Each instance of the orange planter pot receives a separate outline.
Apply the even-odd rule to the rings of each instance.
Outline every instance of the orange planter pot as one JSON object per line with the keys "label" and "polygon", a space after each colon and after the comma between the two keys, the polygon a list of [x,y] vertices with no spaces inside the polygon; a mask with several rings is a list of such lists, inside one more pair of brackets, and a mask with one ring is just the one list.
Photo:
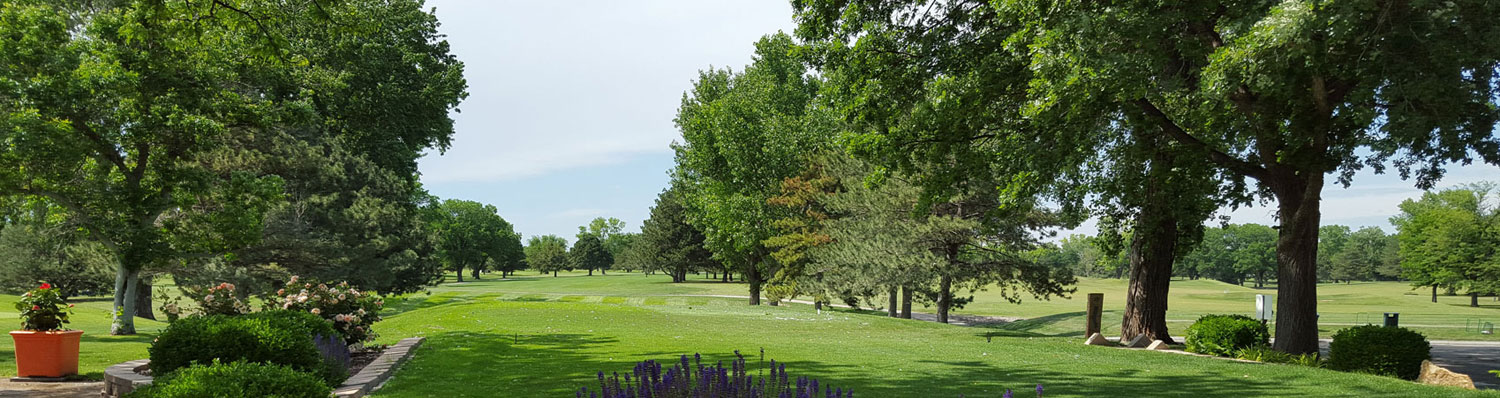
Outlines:
{"label": "orange planter pot", "polygon": [[21,330],[9,332],[15,343],[15,353],[18,377],[60,377],[77,374],[80,338],[83,332],[78,330],[66,331],[35,331]]}

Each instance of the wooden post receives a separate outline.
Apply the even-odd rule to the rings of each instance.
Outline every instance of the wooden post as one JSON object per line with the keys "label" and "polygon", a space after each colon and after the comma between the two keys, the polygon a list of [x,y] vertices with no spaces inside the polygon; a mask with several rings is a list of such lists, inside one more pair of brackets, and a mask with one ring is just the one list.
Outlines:
{"label": "wooden post", "polygon": [[1103,293],[1089,293],[1086,310],[1086,328],[1084,336],[1087,337],[1100,332],[1101,328]]}

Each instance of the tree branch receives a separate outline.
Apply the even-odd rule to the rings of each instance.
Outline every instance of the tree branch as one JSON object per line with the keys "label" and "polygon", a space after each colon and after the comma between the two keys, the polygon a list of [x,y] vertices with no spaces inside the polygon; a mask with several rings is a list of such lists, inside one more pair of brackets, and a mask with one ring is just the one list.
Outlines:
{"label": "tree branch", "polygon": [[113,251],[118,251],[118,245],[107,237],[94,221],[84,210],[84,209],[65,196],[56,192],[26,188],[22,188],[18,191],[23,194],[43,197],[47,198],[68,210],[75,216],[81,219],[83,226],[95,235],[95,239],[108,248]]}
{"label": "tree branch", "polygon": [[1134,101],[1137,106],[1145,113],[1147,117],[1156,122],[1164,133],[1174,140],[1196,150],[1206,153],[1212,161],[1237,173],[1259,179],[1265,179],[1268,175],[1266,169],[1228,154],[1215,148],[1191,135],[1149,100],[1142,98]]}

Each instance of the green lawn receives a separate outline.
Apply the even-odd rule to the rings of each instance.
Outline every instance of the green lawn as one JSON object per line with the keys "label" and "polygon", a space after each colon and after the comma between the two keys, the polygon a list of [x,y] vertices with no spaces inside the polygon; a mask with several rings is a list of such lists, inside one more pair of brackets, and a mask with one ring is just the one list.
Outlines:
{"label": "green lawn", "polygon": [[[809,306],[747,307],[743,300],[708,296],[744,296],[744,284],[701,281],[673,285],[666,277],[623,274],[587,277],[574,273],[558,277],[529,275],[503,280],[488,274],[483,281],[445,284],[430,291],[387,300],[387,319],[376,326],[383,344],[414,335],[430,337],[415,359],[379,394],[388,397],[506,396],[569,396],[579,387],[593,384],[596,371],[626,371],[639,359],[674,360],[678,355],[700,353],[712,360],[726,359],[735,349],[754,354],[764,347],[768,357],[787,362],[793,374],[814,376],[834,385],[854,388],[864,397],[939,396],[997,396],[1005,388],[1029,391],[1037,382],[1046,385],[1050,396],[1389,396],[1500,396],[1423,386],[1392,379],[1281,365],[1250,364],[1173,355],[1082,346],[1077,340],[1084,292],[1106,292],[1107,320],[1117,322],[1125,282],[1113,280],[1083,280],[1076,299],[1006,304],[987,291],[962,312],[1035,318],[1006,326],[1001,330],[968,328],[843,311],[816,313]],[[1320,291],[1325,320],[1345,318],[1352,324],[1357,313],[1377,313],[1387,306],[1398,308],[1407,326],[1494,314],[1496,306],[1470,310],[1462,297],[1446,297],[1435,305],[1396,282],[1324,286]],[[140,336],[108,337],[109,302],[102,299],[79,300],[73,327],[86,330],[80,369],[96,379],[107,365],[146,357],[146,348],[163,323],[139,320]],[[1253,293],[1273,292],[1203,281],[1180,281],[1174,284],[1171,318],[1187,321],[1205,312],[1251,312]],[[15,373],[10,339],[0,341],[0,376]],[[15,296],[0,296],[0,308],[10,317]],[[1464,337],[1461,322],[1452,337]]]}
{"label": "green lawn", "polygon": [[651,295],[664,287],[672,294],[735,294],[730,284],[672,285],[637,274],[605,277],[525,277],[510,282],[493,279],[438,287],[431,293],[390,300],[391,313],[378,327],[384,343],[411,336],[427,336],[430,340],[378,395],[384,397],[570,396],[578,387],[595,385],[595,372],[628,371],[635,361],[650,359],[672,361],[682,354],[702,353],[708,359],[723,360],[736,349],[749,354],[764,348],[768,357],[787,362],[793,374],[814,376],[832,385],[853,388],[865,397],[916,397],[997,396],[1006,388],[1028,391],[1038,383],[1047,385],[1048,397],[1144,396],[1348,396],[1375,397],[1500,396],[1496,394],[1424,386],[1394,379],[1283,365],[1252,364],[1158,353],[1082,346],[1075,337],[993,337],[994,331],[844,312],[815,313],[809,306],[749,307],[734,299]]}
{"label": "green lawn", "polygon": [[[91,379],[103,380],[103,369],[113,364],[147,357],[147,347],[166,323],[137,318],[136,325],[139,334],[131,336],[109,336],[112,304],[109,297],[71,298],[69,302],[75,304],[75,311],[67,328],[85,331],[81,339],[79,365],[81,374]],[[8,336],[0,340],[0,370],[0,377],[11,377],[15,375],[16,365],[14,361],[14,341]],[[15,303],[19,297],[14,295],[0,295],[0,319],[13,330],[20,326],[20,319],[14,309]]]}

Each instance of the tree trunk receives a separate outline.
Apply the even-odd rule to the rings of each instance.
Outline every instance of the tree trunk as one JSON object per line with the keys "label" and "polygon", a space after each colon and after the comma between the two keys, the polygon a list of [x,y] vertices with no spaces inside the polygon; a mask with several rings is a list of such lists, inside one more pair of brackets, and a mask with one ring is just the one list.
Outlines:
{"label": "tree trunk", "polygon": [[463,271],[464,271],[463,267],[459,267],[456,272],[457,282],[459,282],[460,283],[464,281],[463,276]]}
{"label": "tree trunk", "polygon": [[559,271],[555,270],[553,271],[552,272],[553,276],[556,277],[558,276],[558,272]]}
{"label": "tree trunk", "polygon": [[937,305],[937,322],[946,324],[949,320],[949,313],[953,302],[952,285],[953,276],[945,274],[940,277],[939,295]]}
{"label": "tree trunk", "polygon": [[762,285],[760,278],[758,267],[759,259],[754,259],[750,263],[744,277],[749,284],[749,305],[760,305],[761,301],[760,296]]}
{"label": "tree trunk", "polygon": [[903,286],[902,289],[902,298],[900,318],[905,319],[911,319],[911,309],[913,301],[913,292],[911,288]]}
{"label": "tree trunk", "polygon": [[590,268],[588,270],[588,276],[592,276],[593,274],[593,270],[594,269]]}
{"label": "tree trunk", "polygon": [[139,278],[137,283],[139,287],[137,291],[136,312],[137,317],[153,320],[157,320],[154,314],[152,296],[152,286],[148,278]]}
{"label": "tree trunk", "polygon": [[1471,299],[1471,303],[1470,306],[1473,307],[1479,307],[1479,305],[1478,301],[1479,295],[1476,293],[1471,293],[1470,295]]}
{"label": "tree trunk", "polygon": [[1298,176],[1289,171],[1272,169],[1272,174],[1279,174],[1284,178],[1271,178],[1268,182],[1277,198],[1280,227],[1277,243],[1278,277],[1278,289],[1275,340],[1273,346],[1276,350],[1293,354],[1317,353],[1319,349],[1318,334],[1316,253],[1317,255],[1321,193],[1324,175],[1320,173]]}
{"label": "tree trunk", "polygon": [[132,269],[123,259],[117,267],[117,273],[113,305],[115,312],[111,327],[111,335],[133,335],[137,333],[134,323],[136,311],[137,292],[139,284],[139,269]]}
{"label": "tree trunk", "polygon": [[898,305],[899,288],[895,286],[889,287],[888,313],[891,318],[899,318]]}
{"label": "tree trunk", "polygon": [[1168,331],[1166,320],[1170,282],[1177,242],[1177,220],[1166,201],[1156,200],[1155,187],[1147,187],[1147,202],[1138,215],[1129,253],[1130,279],[1121,331],[1121,341],[1129,341],[1140,335],[1146,335],[1148,340],[1161,340],[1170,344],[1174,343]]}
{"label": "tree trunk", "polygon": [[1436,303],[1438,302],[1438,287],[1435,283],[1433,286],[1432,284],[1431,295],[1431,302]]}

